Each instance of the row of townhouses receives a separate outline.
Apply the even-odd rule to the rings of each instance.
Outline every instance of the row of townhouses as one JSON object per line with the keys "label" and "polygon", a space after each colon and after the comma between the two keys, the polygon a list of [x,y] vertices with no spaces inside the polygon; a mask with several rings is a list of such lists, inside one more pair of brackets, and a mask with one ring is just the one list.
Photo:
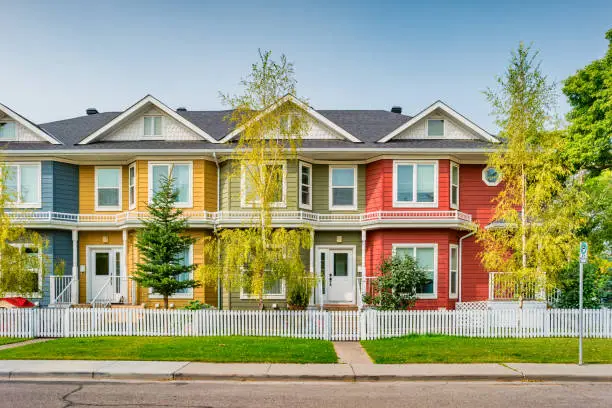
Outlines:
{"label": "row of townhouses", "polygon": [[[296,160],[284,163],[283,197],[274,210],[273,224],[289,228],[309,224],[314,229],[314,246],[305,257],[311,273],[324,276],[313,296],[312,305],[358,305],[367,278],[376,275],[382,259],[392,253],[413,255],[429,276],[415,307],[422,309],[454,309],[456,302],[489,300],[494,272],[484,270],[479,261],[479,248],[468,226],[472,221],[486,228],[493,213],[492,199],[499,193],[500,174],[486,166],[486,155],[499,143],[495,137],[439,100],[413,116],[406,115],[398,106],[388,110],[317,110],[287,95],[282,101],[306,112],[310,127]],[[159,180],[171,171],[179,189],[178,205],[189,217],[190,234],[199,239],[212,234],[214,228],[243,227],[253,207],[244,197],[244,180],[230,176],[231,154],[239,134],[224,120],[230,111],[192,111],[184,108],[172,109],[149,94],[124,111],[102,112],[87,108],[86,115],[37,125],[0,103],[0,136],[4,159],[15,178],[10,187],[19,195],[12,217],[48,238],[48,261],[65,261],[65,275],[40,277],[39,292],[33,297],[40,305],[112,303],[159,305],[160,299],[129,279],[138,261],[134,243],[144,212]],[[178,308],[195,299],[223,308],[255,308],[258,302],[242,290],[229,293],[222,288],[203,287],[178,293],[169,301]],[[286,289],[282,282],[266,288],[266,307],[285,307]],[[195,264],[203,262],[203,243],[199,240],[185,257]]]}

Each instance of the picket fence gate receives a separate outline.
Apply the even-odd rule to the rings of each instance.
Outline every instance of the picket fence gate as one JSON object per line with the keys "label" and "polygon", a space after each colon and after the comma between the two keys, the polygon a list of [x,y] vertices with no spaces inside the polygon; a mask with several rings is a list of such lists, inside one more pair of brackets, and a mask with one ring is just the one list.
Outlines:
{"label": "picket fence gate", "polygon": [[[304,311],[184,310],[122,309],[0,309],[0,336],[29,338],[46,337],[135,336],[272,336],[349,341],[401,336],[412,334],[435,334],[470,337],[516,337],[520,338],[537,337],[577,337],[579,329],[579,311],[575,309],[538,309],[419,311],[326,311],[310,310]],[[612,338],[612,309],[584,310],[584,336],[594,338]]]}

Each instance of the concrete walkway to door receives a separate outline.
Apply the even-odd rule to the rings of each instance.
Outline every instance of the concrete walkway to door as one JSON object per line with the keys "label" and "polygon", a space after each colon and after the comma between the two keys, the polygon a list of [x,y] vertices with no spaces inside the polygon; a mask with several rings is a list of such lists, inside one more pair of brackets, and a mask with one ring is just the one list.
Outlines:
{"label": "concrete walkway to door", "polygon": [[359,342],[333,342],[333,345],[337,355],[338,355],[339,363],[344,364],[374,364]]}

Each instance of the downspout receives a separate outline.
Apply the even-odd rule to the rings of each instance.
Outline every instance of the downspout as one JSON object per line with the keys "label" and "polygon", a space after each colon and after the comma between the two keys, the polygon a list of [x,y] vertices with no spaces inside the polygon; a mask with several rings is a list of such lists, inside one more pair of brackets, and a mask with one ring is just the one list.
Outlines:
{"label": "downspout", "polygon": [[457,302],[462,302],[462,257],[462,248],[463,240],[474,235],[477,232],[473,231],[463,236],[459,239],[459,255],[458,264],[459,262],[458,269],[458,281],[459,279],[458,286],[458,298]]}
{"label": "downspout", "polygon": [[[219,162],[215,151],[212,154],[215,161],[216,166],[217,170],[217,213],[220,209],[221,202],[220,185],[220,169]],[[219,310],[223,310],[222,297],[222,289],[221,280],[219,276],[217,279],[217,307]],[[218,263],[220,260],[220,250],[217,244],[217,253]],[[215,219],[214,230],[216,236],[217,230],[217,223]]]}

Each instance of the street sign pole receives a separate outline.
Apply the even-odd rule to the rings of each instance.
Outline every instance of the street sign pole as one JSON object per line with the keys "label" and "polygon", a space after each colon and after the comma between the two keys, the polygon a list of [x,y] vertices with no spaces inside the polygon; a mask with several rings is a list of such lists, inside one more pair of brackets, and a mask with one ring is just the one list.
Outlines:
{"label": "street sign pole", "polygon": [[583,324],[584,320],[583,311],[583,283],[584,279],[583,272],[583,265],[587,262],[588,256],[588,246],[586,242],[580,242],[580,248],[579,281],[579,365],[583,365]]}

